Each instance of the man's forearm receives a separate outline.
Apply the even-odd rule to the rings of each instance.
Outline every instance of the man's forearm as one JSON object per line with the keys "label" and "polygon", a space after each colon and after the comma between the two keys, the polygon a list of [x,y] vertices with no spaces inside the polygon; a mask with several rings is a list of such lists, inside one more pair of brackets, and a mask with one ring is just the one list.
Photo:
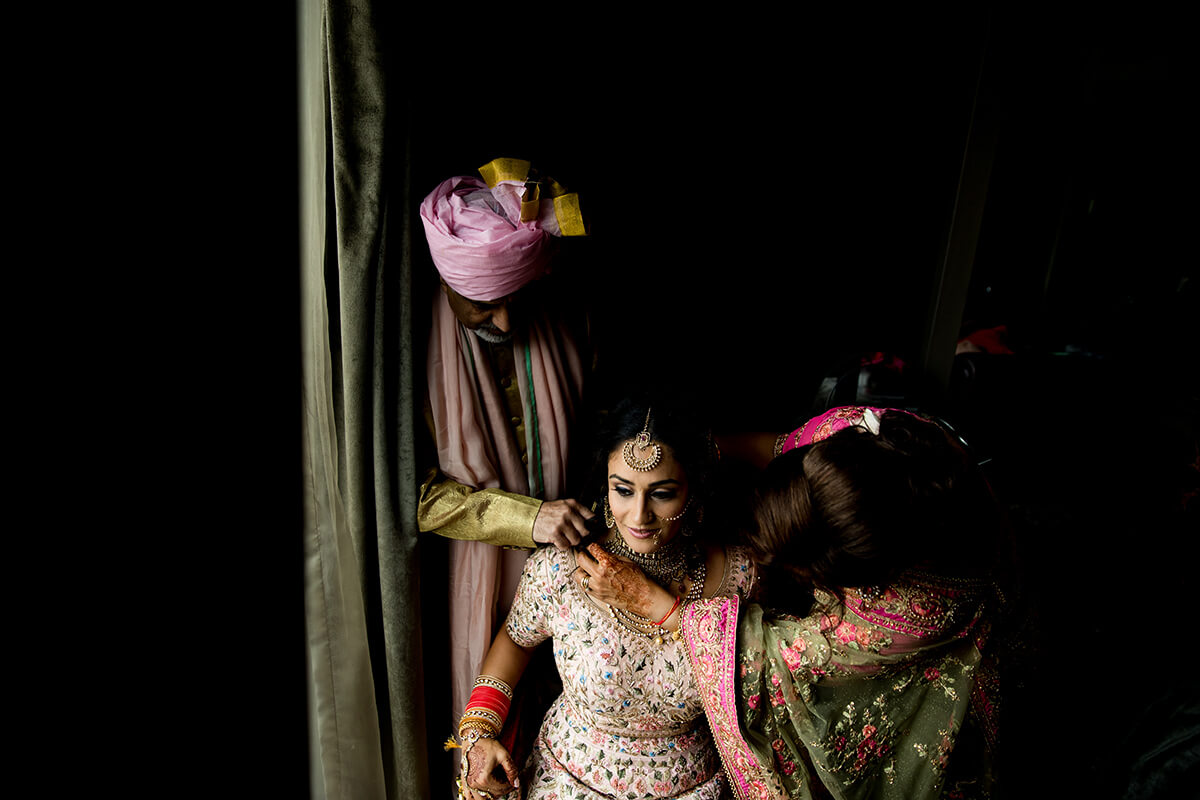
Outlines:
{"label": "man's forearm", "polygon": [[534,548],[533,525],[542,504],[541,500],[497,489],[478,490],[452,480],[436,470],[432,470],[420,487],[418,510],[418,526],[420,530],[453,539],[479,541],[499,546]]}

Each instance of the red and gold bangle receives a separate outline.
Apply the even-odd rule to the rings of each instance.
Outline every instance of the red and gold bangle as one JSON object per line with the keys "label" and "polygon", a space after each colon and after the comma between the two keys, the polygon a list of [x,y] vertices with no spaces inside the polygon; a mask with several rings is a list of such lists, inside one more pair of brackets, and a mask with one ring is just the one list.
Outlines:
{"label": "red and gold bangle", "polygon": [[654,623],[656,626],[661,627],[671,615],[680,605],[682,598],[677,596],[674,603],[668,612],[658,622]]}
{"label": "red and gold bangle", "polygon": [[489,686],[477,686],[472,692],[464,713],[470,713],[476,711],[490,711],[502,718],[506,717],[512,700],[502,692]]}
{"label": "red and gold bangle", "polygon": [[511,704],[512,690],[507,683],[491,676],[480,676],[476,682],[459,724],[460,739],[464,731],[471,729],[484,731],[493,736],[497,736],[502,729]]}
{"label": "red and gold bangle", "polygon": [[498,678],[488,675],[479,675],[474,682],[473,688],[484,686],[490,687],[501,691],[510,701],[513,696],[513,691],[510,685]]}

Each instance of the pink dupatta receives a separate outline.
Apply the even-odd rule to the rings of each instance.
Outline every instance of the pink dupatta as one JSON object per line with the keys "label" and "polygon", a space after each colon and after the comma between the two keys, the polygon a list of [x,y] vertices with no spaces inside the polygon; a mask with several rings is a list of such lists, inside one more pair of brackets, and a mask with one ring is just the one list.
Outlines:
{"label": "pink dupatta", "polygon": [[736,675],[739,596],[717,596],[690,604],[684,607],[681,625],[690,663],[728,782],[737,800],[782,800],[786,794],[771,770],[762,766],[746,741],[739,725]]}
{"label": "pink dupatta", "polygon": [[[584,371],[579,349],[568,333],[542,316],[532,320],[524,332],[512,340],[527,434],[528,468],[520,459],[505,404],[477,337],[458,322],[443,293],[438,292],[428,362],[428,382],[441,471],[452,479],[478,489],[493,488],[549,500],[560,499],[565,491],[569,428],[581,396]],[[483,542],[451,540],[448,609],[453,715],[464,708],[499,621],[507,615],[528,551],[503,549]]]}

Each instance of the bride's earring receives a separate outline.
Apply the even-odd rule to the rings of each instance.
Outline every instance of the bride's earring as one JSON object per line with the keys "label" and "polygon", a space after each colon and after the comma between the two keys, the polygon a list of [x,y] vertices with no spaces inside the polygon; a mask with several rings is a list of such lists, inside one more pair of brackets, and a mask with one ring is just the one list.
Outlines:
{"label": "bride's earring", "polygon": [[603,510],[604,518],[607,529],[611,529],[615,527],[615,520],[612,514],[607,495],[604,497]]}

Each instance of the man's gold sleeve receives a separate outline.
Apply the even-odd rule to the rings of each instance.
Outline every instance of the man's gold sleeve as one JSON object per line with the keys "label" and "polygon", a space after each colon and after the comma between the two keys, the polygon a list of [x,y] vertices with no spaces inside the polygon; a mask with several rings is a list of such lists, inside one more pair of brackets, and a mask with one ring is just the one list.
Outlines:
{"label": "man's gold sleeve", "polygon": [[418,514],[418,529],[453,539],[479,541],[494,545],[513,548],[532,548],[536,546],[533,537],[534,521],[542,504],[542,500],[496,489],[476,489],[452,480],[436,469],[432,469],[420,487]]}

